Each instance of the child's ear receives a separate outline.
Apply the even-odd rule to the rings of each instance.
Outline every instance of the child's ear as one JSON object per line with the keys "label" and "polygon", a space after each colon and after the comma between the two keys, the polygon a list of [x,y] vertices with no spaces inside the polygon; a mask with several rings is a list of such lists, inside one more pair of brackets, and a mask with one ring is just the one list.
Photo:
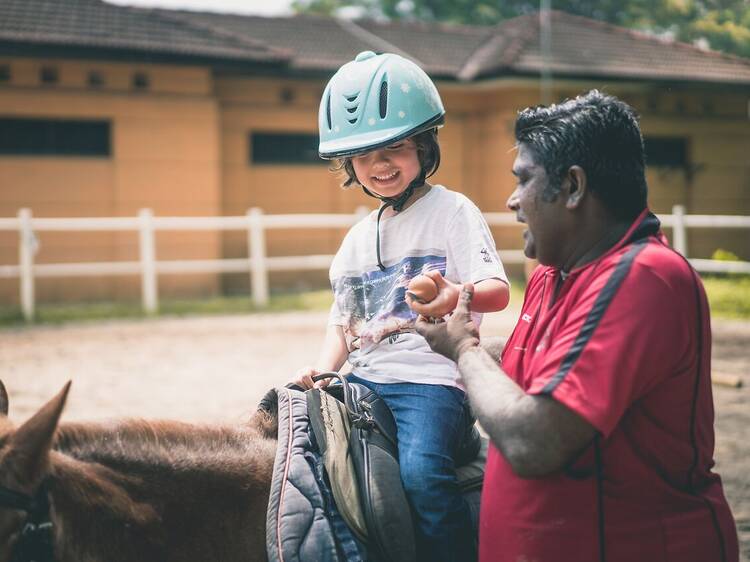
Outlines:
{"label": "child's ear", "polygon": [[565,195],[567,196],[566,205],[567,209],[574,209],[579,207],[585,196],[587,191],[587,178],[585,170],[579,166],[575,165],[570,167],[567,173]]}

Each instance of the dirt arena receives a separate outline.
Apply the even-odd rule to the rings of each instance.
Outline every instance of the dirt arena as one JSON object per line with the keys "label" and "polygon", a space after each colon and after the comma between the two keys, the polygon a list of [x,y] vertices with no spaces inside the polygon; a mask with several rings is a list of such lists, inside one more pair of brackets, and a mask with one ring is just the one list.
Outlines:
{"label": "dirt arena", "polygon": [[[125,321],[55,327],[40,327],[0,330],[0,376],[10,395],[10,417],[18,422],[25,419],[72,378],[73,385],[63,420],[74,420],[129,416],[169,418],[200,422],[239,422],[246,418],[269,388],[284,384],[298,367],[314,361],[324,332],[326,314],[318,312]],[[750,322],[714,321],[713,372],[743,377],[744,387],[737,389],[714,385],[717,436],[716,461],[739,528],[744,562],[750,562],[750,352]],[[481,332],[488,335],[507,334],[515,322],[516,311],[487,316]]]}

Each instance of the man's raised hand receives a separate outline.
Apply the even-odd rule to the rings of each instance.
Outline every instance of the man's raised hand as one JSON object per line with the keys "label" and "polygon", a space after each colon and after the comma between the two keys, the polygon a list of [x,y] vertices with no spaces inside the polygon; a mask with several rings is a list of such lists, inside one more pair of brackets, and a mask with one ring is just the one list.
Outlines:
{"label": "man's raised hand", "polygon": [[417,332],[425,338],[432,349],[436,352],[452,360],[457,361],[462,352],[479,344],[479,332],[471,318],[470,305],[474,289],[473,284],[465,284],[460,291],[457,305],[453,313],[446,322],[435,324],[422,316],[417,319],[416,326]]}

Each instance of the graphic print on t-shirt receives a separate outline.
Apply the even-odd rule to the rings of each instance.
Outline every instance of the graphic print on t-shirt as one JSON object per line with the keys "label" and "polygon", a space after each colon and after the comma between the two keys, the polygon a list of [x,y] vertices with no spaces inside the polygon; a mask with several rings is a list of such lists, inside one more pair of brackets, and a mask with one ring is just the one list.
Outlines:
{"label": "graphic print on t-shirt", "polygon": [[405,301],[406,288],[413,277],[435,269],[445,276],[446,260],[444,256],[428,255],[416,257],[407,257],[382,271],[376,269],[366,272],[360,277],[342,276],[331,281],[337,308],[345,315],[343,325],[349,351],[357,349],[367,350],[392,334],[413,328],[417,316],[408,306]]}

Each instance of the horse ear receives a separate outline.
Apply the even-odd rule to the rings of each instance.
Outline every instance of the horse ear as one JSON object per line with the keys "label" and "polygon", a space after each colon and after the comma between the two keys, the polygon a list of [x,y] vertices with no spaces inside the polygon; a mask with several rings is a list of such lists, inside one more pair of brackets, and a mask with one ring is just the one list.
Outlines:
{"label": "horse ear", "polygon": [[69,381],[57,395],[48,402],[35,414],[14,432],[11,438],[8,458],[13,460],[14,466],[11,468],[31,482],[35,481],[42,476],[47,466],[49,452],[60,417],[64,407],[71,382]]}
{"label": "horse ear", "polygon": [[9,405],[9,401],[7,392],[5,386],[0,379],[0,415],[4,416],[8,416]]}

